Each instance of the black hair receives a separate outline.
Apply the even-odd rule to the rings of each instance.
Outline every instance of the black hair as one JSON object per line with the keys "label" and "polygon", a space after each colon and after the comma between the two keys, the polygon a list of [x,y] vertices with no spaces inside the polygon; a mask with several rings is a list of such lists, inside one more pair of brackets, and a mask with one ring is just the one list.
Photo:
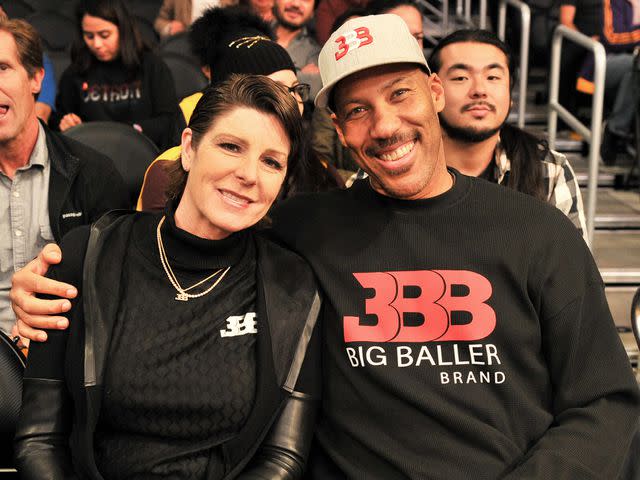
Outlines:
{"label": "black hair", "polygon": [[[548,142],[505,122],[500,131],[500,139],[501,145],[511,163],[510,171],[506,186],[540,199],[544,200],[544,181],[542,160],[549,154]],[[435,46],[428,60],[429,65],[434,73],[438,73],[442,65],[441,60],[441,50],[448,45],[466,42],[488,44],[497,48],[505,54],[510,77],[510,88],[513,87],[516,74],[516,66],[510,48],[493,33],[485,30],[475,29],[457,30],[445,37]]]}
{"label": "black hair", "polygon": [[506,57],[510,81],[510,88],[513,88],[518,73],[516,63],[513,55],[509,46],[501,40],[492,32],[486,30],[476,29],[462,29],[453,32],[439,41],[432,50],[427,62],[432,72],[438,73],[442,65],[440,56],[442,48],[455,43],[464,43],[466,42],[488,44],[494,46],[504,53]]}
{"label": "black hair", "polygon": [[506,186],[539,199],[546,201],[545,194],[543,168],[542,162],[549,153],[549,148],[547,142],[515,126],[506,123],[500,131],[500,143],[511,163],[510,171]]}
{"label": "black hair", "polygon": [[210,66],[215,64],[224,47],[231,40],[245,36],[264,36],[275,40],[269,25],[246,7],[240,6],[231,6],[229,7],[218,7],[207,9],[204,14],[191,25],[188,36],[192,52],[199,60],[202,65]]}
{"label": "black hair", "polygon": [[117,25],[119,36],[119,56],[126,69],[133,73],[138,71],[142,63],[143,54],[146,48],[135,22],[134,18],[122,0],[81,0],[75,11],[77,30],[79,36],[72,47],[71,54],[72,64],[78,72],[83,73],[98,61],[90,51],[83,39],[82,20],[85,15],[97,17]]}

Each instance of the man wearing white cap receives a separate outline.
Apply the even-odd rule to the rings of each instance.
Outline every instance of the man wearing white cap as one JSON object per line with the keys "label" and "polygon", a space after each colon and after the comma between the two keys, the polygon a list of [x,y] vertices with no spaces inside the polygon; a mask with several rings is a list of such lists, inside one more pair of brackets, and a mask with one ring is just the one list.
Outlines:
{"label": "man wearing white cap", "polygon": [[443,86],[437,75],[431,74],[419,46],[399,16],[381,15],[349,20],[330,37],[318,59],[324,86],[315,100],[318,108],[329,106],[339,137],[369,177],[344,190],[318,197],[294,198],[274,213],[274,229],[311,263],[325,291],[323,413],[317,432],[317,447],[311,469],[314,478],[391,479],[616,479],[638,417],[638,389],[610,315],[597,267],[577,230],[559,210],[530,197],[447,169],[437,114],[444,106]]}
{"label": "man wearing white cap", "polygon": [[[445,106],[440,78],[430,73],[420,48],[401,18],[390,14],[349,20],[332,35],[320,54],[319,64],[324,86],[315,101],[318,107],[330,106],[339,136],[369,176],[346,190],[292,198],[273,213],[274,228],[284,241],[305,256],[314,268],[325,294],[323,317],[323,402],[310,476],[319,479],[608,479],[616,479],[638,418],[638,389],[609,313],[597,267],[576,228],[558,209],[520,193],[446,168],[437,113]],[[25,300],[36,275],[25,270],[13,292],[22,321],[33,326],[56,325],[28,315],[52,312],[63,303]],[[62,292],[46,281],[39,284],[51,293]],[[32,273],[42,267],[42,260],[31,265]]]}

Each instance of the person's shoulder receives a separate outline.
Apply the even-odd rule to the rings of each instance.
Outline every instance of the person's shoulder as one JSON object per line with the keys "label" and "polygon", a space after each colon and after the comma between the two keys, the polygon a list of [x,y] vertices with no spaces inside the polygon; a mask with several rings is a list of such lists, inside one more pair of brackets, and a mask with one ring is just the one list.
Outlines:
{"label": "person's shoulder", "polygon": [[65,234],[60,242],[60,247],[62,254],[62,262],[55,266],[55,270],[51,272],[55,278],[62,279],[71,283],[79,287],[82,283],[82,274],[85,255],[90,235],[91,226],[87,224],[74,228]]}
{"label": "person's shoulder", "polygon": [[545,201],[514,189],[478,178],[470,178],[472,186],[470,198],[487,216],[512,224],[514,228],[523,224],[534,225],[541,229],[554,226],[561,229],[566,222],[575,230],[573,225],[559,209]]}
{"label": "person's shoulder", "polygon": [[302,268],[309,268],[308,264],[305,259],[288,247],[275,233],[272,228],[269,227],[265,228],[257,229],[253,232],[253,236],[258,247],[258,256],[266,256],[273,257],[275,252],[276,256],[286,260],[287,263],[299,265]]}
{"label": "person's shoulder", "polygon": [[277,204],[272,215],[274,218],[293,217],[300,217],[299,221],[308,221],[312,222],[319,216],[329,216],[333,214],[346,202],[351,195],[349,189],[333,189],[325,192],[303,193],[295,195]]}
{"label": "person's shoulder", "polygon": [[308,287],[316,288],[316,280],[310,265],[305,259],[286,245],[275,233],[271,228],[264,228],[254,232],[254,238],[256,242],[258,263],[260,270],[263,274],[274,278],[269,278],[269,281],[278,283],[291,284],[291,288],[295,288],[302,287],[303,282]]}
{"label": "person's shoulder", "polygon": [[560,167],[564,167],[569,164],[569,161],[565,154],[551,149],[548,149],[544,158],[543,159],[543,163],[551,164]]}

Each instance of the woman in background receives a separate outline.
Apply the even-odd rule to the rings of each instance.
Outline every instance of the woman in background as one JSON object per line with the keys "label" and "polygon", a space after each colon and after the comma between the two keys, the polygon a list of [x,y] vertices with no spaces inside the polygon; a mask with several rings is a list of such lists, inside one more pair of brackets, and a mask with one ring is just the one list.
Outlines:
{"label": "woman in background", "polygon": [[63,131],[86,121],[116,121],[130,124],[157,143],[161,143],[171,126],[177,100],[172,76],[166,64],[145,46],[133,22],[133,17],[121,0],[82,0],[75,11],[80,37],[72,49],[72,63],[61,76],[56,103],[56,111],[49,123]]}

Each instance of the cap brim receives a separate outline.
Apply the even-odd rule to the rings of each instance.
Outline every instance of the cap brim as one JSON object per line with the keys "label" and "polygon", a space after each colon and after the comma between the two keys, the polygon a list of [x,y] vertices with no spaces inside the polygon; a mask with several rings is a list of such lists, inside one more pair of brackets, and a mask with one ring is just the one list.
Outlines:
{"label": "cap brim", "polygon": [[404,58],[396,58],[392,61],[388,61],[362,65],[361,67],[357,67],[350,70],[342,75],[337,77],[331,82],[322,88],[315,97],[314,103],[316,107],[323,108],[327,107],[331,91],[335,85],[345,78],[353,74],[367,69],[385,65],[398,64],[414,64],[422,66],[428,70],[429,68],[426,61],[420,62],[416,60],[415,56]]}

